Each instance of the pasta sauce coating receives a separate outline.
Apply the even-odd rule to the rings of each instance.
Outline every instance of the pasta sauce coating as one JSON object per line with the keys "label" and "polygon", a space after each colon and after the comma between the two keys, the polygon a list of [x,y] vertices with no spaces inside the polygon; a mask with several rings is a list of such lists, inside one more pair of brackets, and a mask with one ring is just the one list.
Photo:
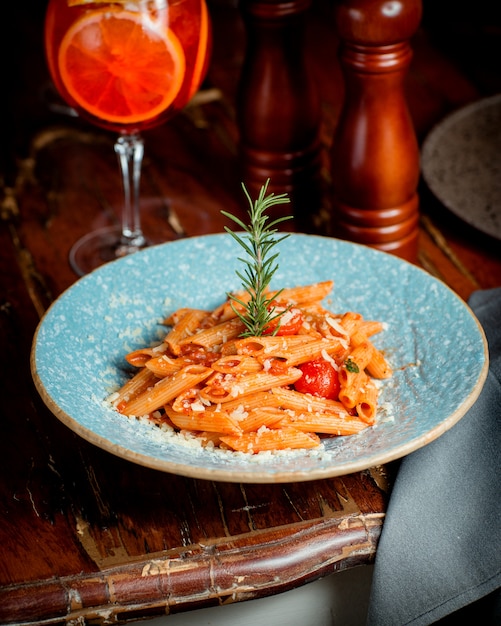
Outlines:
{"label": "pasta sauce coating", "polygon": [[281,317],[277,318],[274,327],[258,337],[241,337],[244,327],[229,299],[213,311],[186,308],[177,310],[165,320],[168,329],[161,344],[152,348],[146,347],[127,354],[124,359],[138,370],[127,383],[113,395],[112,402],[117,411],[130,418],[146,417],[157,425],[166,424],[178,432],[195,434],[202,444],[252,454],[265,451],[316,448],[324,437],[354,435],[373,425],[376,419],[379,392],[375,380],[392,377],[392,370],[383,353],[375,347],[370,337],[384,329],[381,322],[363,319],[362,315],[351,311],[336,315],[324,307],[321,301],[332,291],[332,280],[308,285],[283,289],[273,306],[285,311],[283,320],[285,332],[281,333]]}

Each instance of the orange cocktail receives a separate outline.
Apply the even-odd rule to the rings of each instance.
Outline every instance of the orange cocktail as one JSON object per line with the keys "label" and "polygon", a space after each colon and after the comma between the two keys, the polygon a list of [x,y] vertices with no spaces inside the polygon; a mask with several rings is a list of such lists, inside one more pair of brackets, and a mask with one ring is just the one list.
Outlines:
{"label": "orange cocktail", "polygon": [[139,206],[139,188],[144,146],[140,131],[160,125],[181,110],[198,90],[207,70],[211,44],[210,22],[205,0],[49,0],[45,23],[45,50],[51,76],[60,96],[83,118],[93,124],[119,134],[114,147],[119,160],[124,190],[124,201],[121,217],[121,226],[111,225],[87,234],[74,244],[70,252],[70,264],[77,274],[83,275],[107,261],[137,251],[150,243],[142,233]]}
{"label": "orange cocktail", "polygon": [[111,2],[80,0],[50,0],[46,18],[45,43],[48,66],[55,85],[63,98],[81,115],[96,125],[112,130],[129,133],[158,125],[182,109],[196,92],[207,68],[210,44],[209,20],[205,3],[201,0],[118,0]]}

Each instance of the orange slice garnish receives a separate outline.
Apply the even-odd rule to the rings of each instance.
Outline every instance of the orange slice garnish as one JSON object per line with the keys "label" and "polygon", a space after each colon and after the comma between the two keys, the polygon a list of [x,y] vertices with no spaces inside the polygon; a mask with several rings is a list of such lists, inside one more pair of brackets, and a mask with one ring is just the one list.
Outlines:
{"label": "orange slice garnish", "polygon": [[62,82],[76,104],[96,117],[111,122],[130,124],[146,121],[154,118],[167,109],[175,99],[182,86],[185,72],[185,55],[177,36],[170,30],[131,11],[106,8],[84,15],[73,24],[64,36],[59,50],[58,61]]}

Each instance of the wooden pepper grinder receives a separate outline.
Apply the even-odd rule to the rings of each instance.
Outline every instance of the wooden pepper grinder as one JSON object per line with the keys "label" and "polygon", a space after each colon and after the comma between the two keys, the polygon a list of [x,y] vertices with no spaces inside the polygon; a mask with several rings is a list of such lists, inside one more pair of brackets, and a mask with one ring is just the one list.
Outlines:
{"label": "wooden pepper grinder", "polygon": [[387,251],[412,262],[417,260],[419,206],[417,191],[419,176],[419,150],[414,128],[407,106],[403,82],[413,54],[409,41],[419,25],[421,17],[421,0],[338,0],[335,7],[335,22],[340,41],[340,60],[345,80],[345,98],[331,148],[331,166],[333,186],[333,235]]}
{"label": "wooden pepper grinder", "polygon": [[[240,5],[247,36],[247,46],[239,84],[237,103],[238,124],[240,135],[240,161],[242,178],[252,197],[256,197],[262,185],[270,178],[269,191],[288,194],[292,204],[279,205],[278,210],[285,215],[295,214],[297,228],[310,231],[315,212],[320,208],[322,191],[321,187],[322,149],[320,138],[321,110],[317,88],[305,59],[305,37],[310,0],[243,0]],[[285,228],[290,229],[290,222],[285,222]]]}

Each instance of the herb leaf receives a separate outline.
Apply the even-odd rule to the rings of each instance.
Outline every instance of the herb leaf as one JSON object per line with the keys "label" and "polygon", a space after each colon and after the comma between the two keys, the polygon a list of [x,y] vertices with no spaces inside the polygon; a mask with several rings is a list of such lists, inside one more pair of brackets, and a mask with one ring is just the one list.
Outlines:
{"label": "herb leaf", "polygon": [[349,358],[345,361],[345,364],[346,370],[352,373],[359,373],[359,368],[356,362],[355,362]]}
{"label": "herb leaf", "polygon": [[278,253],[270,254],[274,246],[287,238],[289,233],[275,238],[277,231],[276,226],[280,223],[293,217],[286,216],[275,219],[268,223],[269,217],[264,213],[272,206],[290,202],[286,194],[267,194],[269,179],[261,189],[258,198],[253,202],[244,184],[242,186],[250,207],[248,213],[250,220],[250,224],[246,225],[237,217],[225,211],[220,212],[226,217],[235,222],[246,234],[241,236],[227,227],[224,228],[239,244],[247,254],[248,258],[237,258],[245,265],[244,272],[236,272],[250,298],[248,302],[243,301],[232,294],[228,294],[230,299],[245,309],[243,313],[233,305],[233,310],[243,323],[246,329],[241,336],[261,336],[269,323],[285,312],[276,313],[272,303],[278,294],[271,298],[267,298],[267,289],[273,276],[278,268],[276,261]]}

